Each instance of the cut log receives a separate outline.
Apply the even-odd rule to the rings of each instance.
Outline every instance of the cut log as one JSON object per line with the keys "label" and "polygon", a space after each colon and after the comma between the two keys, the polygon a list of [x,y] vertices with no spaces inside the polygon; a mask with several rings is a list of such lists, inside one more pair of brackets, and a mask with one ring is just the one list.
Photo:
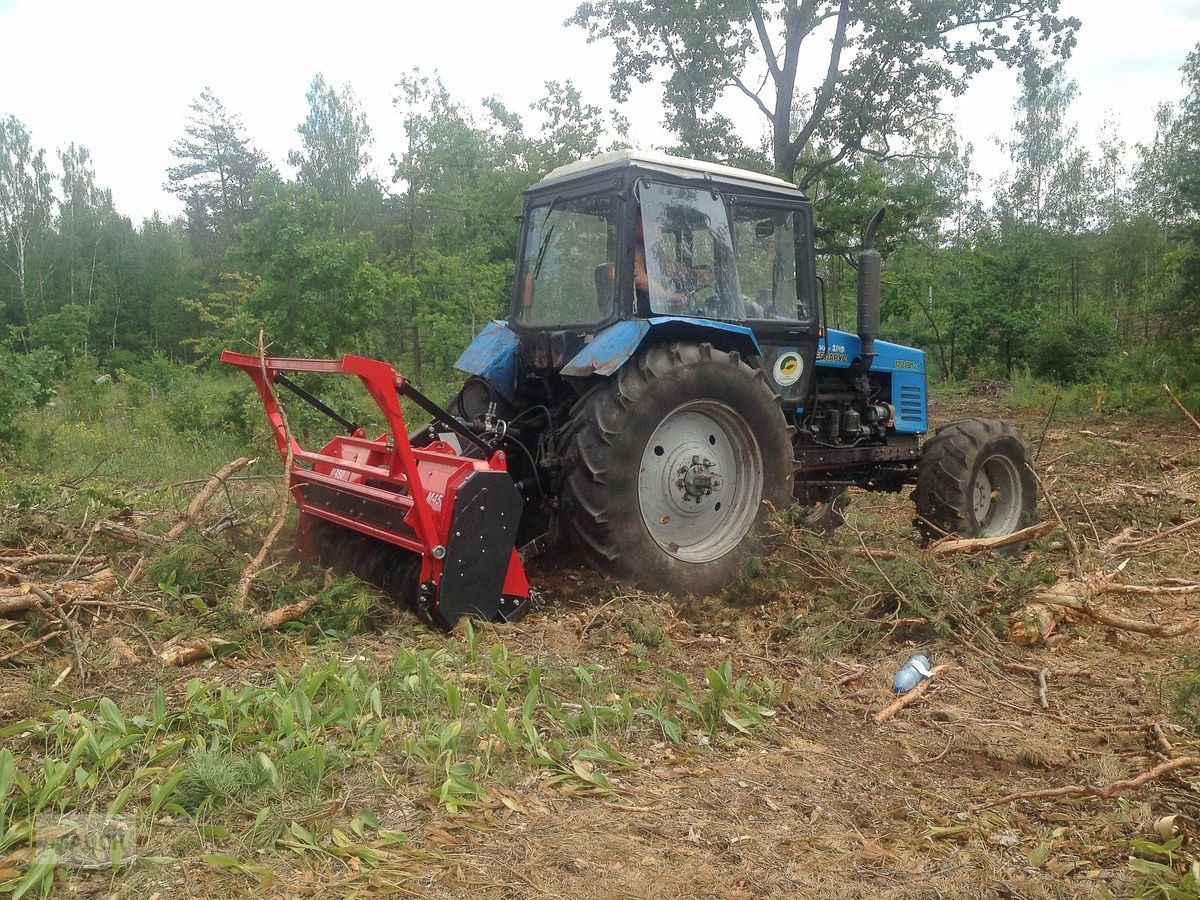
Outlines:
{"label": "cut log", "polygon": [[214,636],[207,636],[182,641],[163,649],[159,654],[159,659],[165,666],[174,667],[182,666],[213,655],[215,651],[231,642]]}
{"label": "cut log", "polygon": [[1061,606],[1036,602],[1028,604],[1010,618],[1009,629],[1009,637],[1012,642],[1021,646],[1032,646],[1040,643],[1050,636],[1067,617],[1069,611]]}
{"label": "cut log", "polygon": [[318,598],[314,596],[305,598],[299,601],[270,611],[264,614],[261,620],[261,627],[265,630],[273,630],[288,622],[301,618],[314,608],[318,602]]}

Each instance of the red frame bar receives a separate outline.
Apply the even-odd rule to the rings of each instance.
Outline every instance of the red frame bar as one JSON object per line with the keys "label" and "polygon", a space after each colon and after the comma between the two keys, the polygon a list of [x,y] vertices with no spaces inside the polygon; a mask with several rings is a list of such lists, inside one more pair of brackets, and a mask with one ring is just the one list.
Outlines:
{"label": "red frame bar", "polygon": [[[440,581],[442,561],[434,559],[433,549],[442,543],[442,536],[421,479],[416,453],[410,442],[397,391],[404,383],[404,378],[385,362],[347,354],[340,360],[324,360],[257,356],[224,350],[220,361],[240,368],[248,374],[258,390],[281,457],[286,460],[290,447],[293,459],[293,492],[301,508],[365,533],[420,552],[423,556],[422,579]],[[285,427],[274,392],[275,376],[281,372],[309,372],[325,374],[349,374],[357,376],[385,416],[390,432],[390,442],[369,440],[361,430],[342,441],[374,451],[391,446],[386,471],[322,453],[306,451]],[[324,510],[317,512],[305,505],[300,488],[304,482],[321,484],[357,496],[410,509],[404,517],[421,542],[416,547],[404,536],[367,524],[344,519]],[[343,481],[312,470],[296,467],[295,462],[326,466],[388,481],[406,489],[405,495]],[[453,459],[446,454],[438,454],[439,461]]]}

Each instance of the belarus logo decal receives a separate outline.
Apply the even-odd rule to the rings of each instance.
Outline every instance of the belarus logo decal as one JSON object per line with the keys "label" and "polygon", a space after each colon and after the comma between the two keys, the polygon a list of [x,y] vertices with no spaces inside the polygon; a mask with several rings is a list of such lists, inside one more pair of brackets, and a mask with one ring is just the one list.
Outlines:
{"label": "belarus logo decal", "polygon": [[802,376],[804,367],[802,359],[796,351],[788,351],[779,355],[774,366],[774,380],[781,386],[789,386],[795,384]]}

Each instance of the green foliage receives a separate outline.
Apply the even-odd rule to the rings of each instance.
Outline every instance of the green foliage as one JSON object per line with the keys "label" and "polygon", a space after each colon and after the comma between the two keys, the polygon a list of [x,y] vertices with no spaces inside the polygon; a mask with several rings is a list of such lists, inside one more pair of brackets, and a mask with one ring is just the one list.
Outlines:
{"label": "green foliage", "polygon": [[[314,190],[285,184],[273,178],[259,182],[255,194],[260,213],[241,231],[241,241],[230,259],[260,279],[245,299],[245,309],[254,324],[260,323],[273,343],[273,351],[282,355],[326,357],[349,351],[362,352],[368,349],[370,328],[379,315],[388,283],[386,274],[368,260],[368,237],[345,242],[335,236],[333,206],[322,202]],[[242,334],[249,340],[256,334]]]}
{"label": "green foliage", "polygon": [[1094,313],[1088,312],[1069,319],[1054,319],[1042,322],[1033,341],[1030,362],[1033,373],[1040,377],[1066,383],[1103,380],[1116,363],[1117,335],[1110,321]]}
{"label": "green foliage", "polygon": [[1200,657],[1195,654],[1189,654],[1184,657],[1183,663],[1193,669],[1191,673],[1183,678],[1178,684],[1174,701],[1175,712],[1181,721],[1190,727],[1195,733],[1200,734]]}
{"label": "green foliage", "polygon": [[0,444],[14,445],[21,442],[24,434],[19,422],[19,416],[25,411],[43,406],[53,395],[53,376],[57,368],[57,358],[52,352],[44,351],[27,354],[13,353],[0,346]]}
{"label": "green foliage", "polygon": [[1127,866],[1137,876],[1133,881],[1130,895],[1139,898],[1161,898],[1165,900],[1190,900],[1200,895],[1200,862],[1190,856],[1189,852],[1183,848],[1184,837],[1180,836],[1162,843],[1137,839],[1130,841],[1130,846],[1136,855],[1129,857]]}
{"label": "green foliage", "polygon": [[[626,99],[634,83],[644,83],[664,71],[665,123],[690,155],[709,159],[745,158],[749,151],[724,116],[715,111],[723,95],[736,89],[753,100],[771,128],[771,162],[776,172],[807,187],[822,170],[849,155],[891,156],[904,142],[925,133],[938,113],[942,96],[961,94],[969,77],[998,61],[1010,66],[1024,62],[1031,47],[1040,44],[1063,56],[1070,54],[1079,20],[1059,16],[1057,3],[920,2],[908,6],[856,5],[828,0],[798,7],[780,0],[748,4],[648,5],[632,0],[597,0],[581,3],[569,23],[586,29],[589,40],[608,39],[614,44],[612,92],[615,99]],[[827,38],[828,67],[821,66],[818,83],[808,86],[797,80],[802,44]],[[752,66],[764,60],[767,76],[756,92],[750,85]],[[810,157],[798,170],[797,162],[808,151]],[[824,23],[830,23],[819,38],[813,35]],[[821,152],[813,153],[820,134]]]}

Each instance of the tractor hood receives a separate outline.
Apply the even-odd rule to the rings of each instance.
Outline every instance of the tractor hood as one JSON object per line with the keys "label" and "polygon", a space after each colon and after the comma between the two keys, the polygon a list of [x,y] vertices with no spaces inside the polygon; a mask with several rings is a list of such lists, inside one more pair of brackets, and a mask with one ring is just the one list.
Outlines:
{"label": "tractor hood", "polygon": [[[833,367],[848,368],[862,353],[862,343],[858,335],[835,329],[827,329],[825,337],[818,340],[816,364]],[[921,350],[877,339],[874,347],[875,357],[870,368],[872,372],[887,372],[898,371],[925,374],[925,354]]]}
{"label": "tractor hood", "polygon": [[[890,402],[895,406],[895,431],[901,434],[924,434],[928,425],[925,376],[925,354],[922,350],[875,339],[873,357],[870,367],[871,373],[890,374],[891,390]],[[827,329],[825,337],[818,340],[816,366],[848,369],[862,355],[862,343],[858,335],[835,329]]]}

